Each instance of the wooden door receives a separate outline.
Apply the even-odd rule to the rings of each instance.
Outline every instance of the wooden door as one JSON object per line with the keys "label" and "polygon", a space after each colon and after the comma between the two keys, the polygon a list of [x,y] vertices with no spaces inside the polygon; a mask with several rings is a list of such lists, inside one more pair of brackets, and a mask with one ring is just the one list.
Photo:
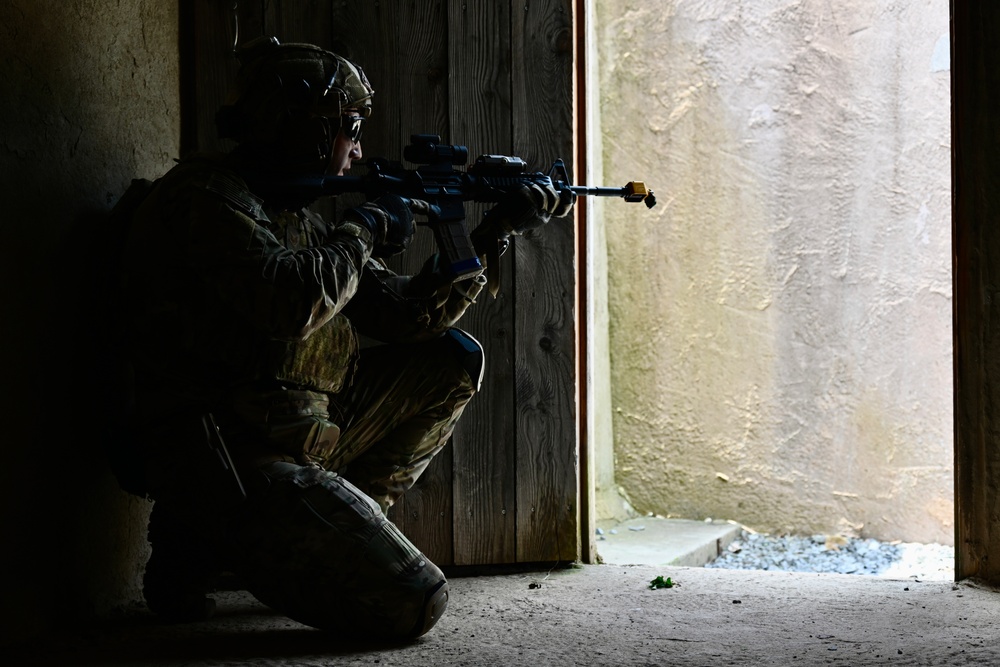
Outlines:
{"label": "wooden door", "polygon": [[[183,111],[183,149],[219,149],[212,119],[237,71],[233,48],[237,18],[240,42],[265,33],[284,42],[307,42],[331,49],[361,64],[376,90],[374,112],[363,142],[365,157],[382,156],[399,160],[412,133],[440,134],[445,143],[467,145],[472,156],[489,153],[521,156],[533,170],[546,171],[559,156],[572,165],[574,142],[573,108],[574,44],[572,0],[545,0],[526,2],[288,0],[230,0],[182,0],[181,8]],[[578,462],[575,237],[574,221],[562,219],[517,240],[501,261],[502,285],[496,300],[484,294],[460,325],[485,345],[488,360],[482,389],[467,408],[451,442],[391,513],[393,520],[433,560],[443,566],[557,562],[580,559],[580,503]],[[415,271],[434,248],[430,233],[422,233],[396,268],[401,271]],[[467,220],[474,224],[484,210],[478,205],[467,205]]]}

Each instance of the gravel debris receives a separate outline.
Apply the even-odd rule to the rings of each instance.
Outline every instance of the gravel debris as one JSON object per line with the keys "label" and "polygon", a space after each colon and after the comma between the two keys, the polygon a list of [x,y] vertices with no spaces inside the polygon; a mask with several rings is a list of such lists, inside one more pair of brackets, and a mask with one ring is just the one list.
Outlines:
{"label": "gravel debris", "polygon": [[954,548],[946,545],[878,541],[873,539],[823,535],[805,536],[769,536],[743,530],[738,538],[715,560],[705,565],[705,568],[830,573],[866,575],[897,579],[954,580]]}

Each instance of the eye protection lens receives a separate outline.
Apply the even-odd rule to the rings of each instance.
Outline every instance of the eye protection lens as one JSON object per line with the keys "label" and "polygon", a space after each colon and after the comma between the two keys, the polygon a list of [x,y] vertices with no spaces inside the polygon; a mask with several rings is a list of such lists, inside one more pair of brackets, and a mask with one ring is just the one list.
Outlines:
{"label": "eye protection lens", "polygon": [[345,136],[347,138],[354,142],[358,142],[362,135],[364,118],[360,116],[342,116],[341,121],[341,130]]}

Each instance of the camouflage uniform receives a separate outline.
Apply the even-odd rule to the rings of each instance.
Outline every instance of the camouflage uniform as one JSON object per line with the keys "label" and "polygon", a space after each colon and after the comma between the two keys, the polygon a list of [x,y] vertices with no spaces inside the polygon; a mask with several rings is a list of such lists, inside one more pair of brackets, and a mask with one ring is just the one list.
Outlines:
{"label": "camouflage uniform", "polygon": [[[156,501],[150,527],[153,554],[147,567],[146,596],[153,610],[196,617],[189,604],[202,604],[210,575],[225,567],[239,573],[259,600],[304,623],[332,631],[409,637],[425,633],[443,613],[447,598],[446,578],[382,514],[411,485],[448,439],[464,407],[477,390],[482,366],[482,347],[452,326],[483,287],[483,276],[414,293],[418,280],[394,275],[372,257],[371,232],[349,219],[333,227],[314,214],[268,212],[225,156],[199,156],[182,162],[159,181],[135,214],[125,251],[124,286],[136,401],[134,431],[145,471],[145,491]],[[212,444],[221,436],[239,478],[225,468]],[[358,331],[385,343],[360,349]],[[176,608],[178,591],[190,595]]]}

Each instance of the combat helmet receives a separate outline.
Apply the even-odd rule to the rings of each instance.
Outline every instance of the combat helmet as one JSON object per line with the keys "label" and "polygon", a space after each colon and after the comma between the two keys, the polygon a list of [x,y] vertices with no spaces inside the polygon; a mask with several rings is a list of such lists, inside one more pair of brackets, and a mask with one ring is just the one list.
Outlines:
{"label": "combat helmet", "polygon": [[242,46],[236,53],[241,65],[236,84],[227,103],[217,112],[216,123],[220,138],[232,139],[243,145],[247,145],[290,168],[308,168],[323,165],[329,158],[344,112],[352,110],[365,119],[371,115],[373,90],[363,70],[350,60],[314,45],[294,43],[281,44],[275,37],[259,37]]}

